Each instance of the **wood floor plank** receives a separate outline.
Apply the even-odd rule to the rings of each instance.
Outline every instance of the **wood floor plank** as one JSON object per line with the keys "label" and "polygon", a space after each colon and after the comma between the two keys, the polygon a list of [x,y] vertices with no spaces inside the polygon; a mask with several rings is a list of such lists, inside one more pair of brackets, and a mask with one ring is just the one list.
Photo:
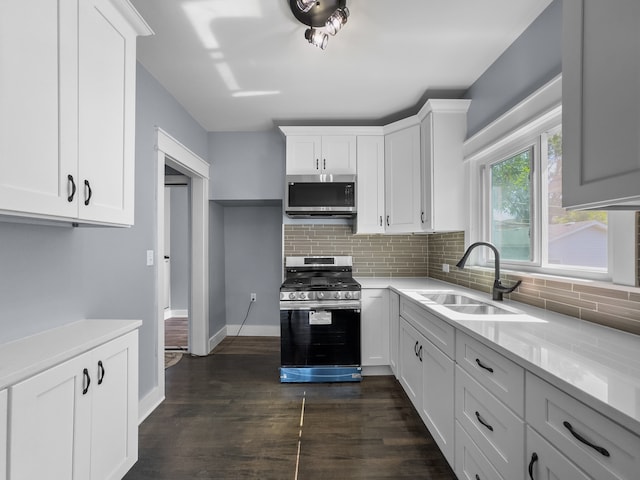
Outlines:
{"label": "wood floor plank", "polygon": [[[455,476],[394,377],[367,377],[360,383],[328,384],[279,384],[279,339],[267,337],[226,338],[208,357],[185,356],[180,362],[166,371],[166,399],[140,426],[139,461],[126,476],[125,480],[258,479],[294,480],[298,442],[301,438],[298,480],[345,479],[396,479],[455,480]],[[300,415],[303,398],[305,403],[304,422],[300,438]]]}

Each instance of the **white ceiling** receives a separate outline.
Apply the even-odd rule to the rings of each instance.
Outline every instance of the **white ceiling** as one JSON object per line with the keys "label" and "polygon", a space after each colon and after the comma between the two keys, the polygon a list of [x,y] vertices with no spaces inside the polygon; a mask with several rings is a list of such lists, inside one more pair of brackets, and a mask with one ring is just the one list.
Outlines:
{"label": "white ceiling", "polygon": [[323,51],[307,43],[304,37],[305,26],[295,19],[289,8],[289,0],[130,0],[154,31],[155,35],[138,39],[138,60],[207,131],[248,131],[265,130],[281,124],[350,124],[373,125],[387,123],[400,113],[415,113],[428,96],[459,95],[473,83],[549,4],[552,0],[346,0],[351,14],[345,27],[329,41],[327,49]]}

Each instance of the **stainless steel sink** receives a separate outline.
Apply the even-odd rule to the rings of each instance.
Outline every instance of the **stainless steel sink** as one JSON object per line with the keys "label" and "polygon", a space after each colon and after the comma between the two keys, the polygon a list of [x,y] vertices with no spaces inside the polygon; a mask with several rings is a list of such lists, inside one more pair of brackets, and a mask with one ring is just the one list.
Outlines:
{"label": "stainless steel sink", "polygon": [[453,311],[460,313],[478,315],[490,315],[509,314],[513,314],[514,312],[493,305],[487,304],[482,304],[477,302],[473,305],[442,305],[445,307]]}
{"label": "stainless steel sink", "polygon": [[424,298],[431,301],[441,305],[467,305],[471,304],[475,305],[482,302],[475,299],[459,294],[448,293],[430,294],[421,293],[420,295]]}

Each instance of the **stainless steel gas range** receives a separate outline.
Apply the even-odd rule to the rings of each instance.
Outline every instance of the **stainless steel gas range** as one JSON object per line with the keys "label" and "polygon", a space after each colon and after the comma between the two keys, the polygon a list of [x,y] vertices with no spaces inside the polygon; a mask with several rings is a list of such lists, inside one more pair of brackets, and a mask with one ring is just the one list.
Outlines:
{"label": "stainless steel gas range", "polygon": [[286,277],[280,289],[281,362],[280,375],[281,382],[352,382],[361,380],[360,322],[361,302],[360,298],[361,286],[352,276],[352,256],[311,256],[307,257],[287,257],[285,261]]}

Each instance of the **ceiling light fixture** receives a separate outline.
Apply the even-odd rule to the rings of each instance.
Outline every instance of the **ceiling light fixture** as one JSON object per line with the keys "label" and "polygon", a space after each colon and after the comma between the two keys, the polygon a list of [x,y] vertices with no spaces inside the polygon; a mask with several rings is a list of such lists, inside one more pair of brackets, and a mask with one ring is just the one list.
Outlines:
{"label": "ceiling light fixture", "polygon": [[306,29],[304,35],[306,40],[310,43],[322,49],[326,48],[329,38],[328,34],[335,35],[346,23],[349,16],[349,11],[346,5],[346,0],[289,0],[291,10],[296,19],[311,28]]}

